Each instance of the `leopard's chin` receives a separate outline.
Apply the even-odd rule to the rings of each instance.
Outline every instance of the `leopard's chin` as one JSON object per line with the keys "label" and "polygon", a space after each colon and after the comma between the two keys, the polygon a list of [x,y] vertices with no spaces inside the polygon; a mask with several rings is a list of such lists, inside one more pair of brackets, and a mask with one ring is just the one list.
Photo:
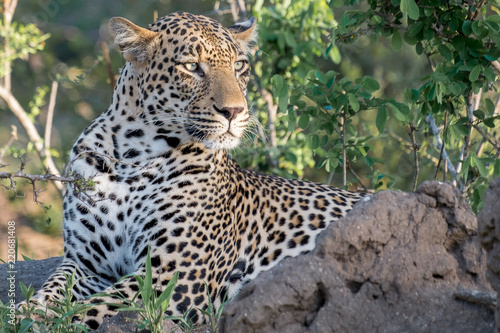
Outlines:
{"label": "leopard's chin", "polygon": [[206,138],[202,141],[204,144],[208,149],[221,150],[228,150],[236,148],[239,144],[240,142],[240,138],[233,135],[228,132],[225,133],[219,136],[211,138]]}

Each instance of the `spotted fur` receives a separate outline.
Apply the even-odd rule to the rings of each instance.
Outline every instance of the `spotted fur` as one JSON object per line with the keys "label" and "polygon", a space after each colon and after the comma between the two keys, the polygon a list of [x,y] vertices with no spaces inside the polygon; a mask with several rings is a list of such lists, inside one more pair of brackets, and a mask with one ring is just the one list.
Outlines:
{"label": "spotted fur", "polygon": [[[226,293],[231,297],[247,282],[287,257],[294,257],[312,250],[319,233],[350,210],[361,195],[328,186],[266,175],[240,168],[228,155],[226,150],[237,146],[249,122],[249,114],[245,97],[249,71],[247,53],[255,38],[255,21],[251,20],[228,28],[206,17],[179,12],[160,19],[145,30],[122,18],[111,19],[110,30],[128,62],[121,71],[115,89],[111,106],[87,127],[76,142],[71,153],[71,170],[77,175],[94,180],[96,186],[82,194],[74,185],[69,185],[64,200],[64,228],[65,250],[63,262],[35,296],[38,302],[45,304],[59,298],[58,290],[65,282],[64,273],[74,273],[78,281],[73,290],[76,299],[95,304],[105,302],[89,311],[83,320],[91,328],[97,328],[104,317],[114,315],[119,298],[110,297],[88,298],[92,294],[102,292],[132,298],[139,289],[133,276],[116,283],[126,274],[144,274],[146,256],[149,246],[154,274],[153,284],[161,291],[176,271],[181,272],[167,314],[181,315],[190,309],[207,307],[207,292],[217,306]],[[196,323],[205,319],[193,309],[190,314]]]}

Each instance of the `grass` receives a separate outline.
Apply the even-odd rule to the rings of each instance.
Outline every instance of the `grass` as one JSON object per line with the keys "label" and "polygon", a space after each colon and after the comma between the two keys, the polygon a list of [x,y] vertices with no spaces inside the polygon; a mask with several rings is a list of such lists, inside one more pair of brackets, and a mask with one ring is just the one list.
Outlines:
{"label": "grass", "polygon": [[[213,333],[217,332],[218,324],[224,308],[228,301],[226,295],[223,302],[219,308],[215,307],[211,300],[208,286],[205,282],[208,302],[208,309],[192,308],[185,312],[182,317],[165,315],[178,280],[179,272],[176,272],[162,292],[155,289],[152,282],[153,277],[149,250],[145,265],[145,272],[144,276],[133,275],[138,283],[139,289],[131,301],[124,298],[122,303],[117,311],[126,311],[137,312],[139,318],[136,323],[138,329],[145,329],[153,333],[164,333],[163,321],[169,319],[176,321],[179,328],[182,332],[188,333],[203,327],[193,323],[189,315],[192,311],[199,311],[209,319],[208,329]],[[10,316],[11,310],[9,303],[4,304],[0,301],[0,333],[24,333],[29,332],[46,333],[85,333],[89,332],[88,328],[80,323],[72,322],[73,316],[79,316],[83,318],[92,305],[72,301],[72,288],[78,282],[73,274],[66,276],[66,283],[60,291],[63,296],[62,301],[54,301],[54,304],[43,310],[35,307],[30,301],[34,293],[34,287],[26,286],[21,282],[19,283],[22,294],[26,301],[27,306],[22,309],[16,309],[14,319]],[[107,294],[99,293],[94,296],[108,296]]]}

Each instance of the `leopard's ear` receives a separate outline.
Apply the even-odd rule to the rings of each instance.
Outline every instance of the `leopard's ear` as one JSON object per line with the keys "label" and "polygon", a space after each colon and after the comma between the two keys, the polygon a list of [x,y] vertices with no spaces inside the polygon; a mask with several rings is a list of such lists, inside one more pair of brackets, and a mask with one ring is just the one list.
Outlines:
{"label": "leopard's ear", "polygon": [[111,34],[114,38],[115,43],[119,46],[123,53],[125,59],[137,65],[144,65],[152,56],[157,43],[157,39],[158,33],[138,26],[123,18],[119,17],[115,17],[110,20],[109,25],[109,29]]}
{"label": "leopard's ear", "polygon": [[256,44],[257,36],[257,30],[256,19],[257,18],[253,17],[245,21],[231,26],[227,28],[230,31],[240,44],[245,53],[249,53],[254,45]]}

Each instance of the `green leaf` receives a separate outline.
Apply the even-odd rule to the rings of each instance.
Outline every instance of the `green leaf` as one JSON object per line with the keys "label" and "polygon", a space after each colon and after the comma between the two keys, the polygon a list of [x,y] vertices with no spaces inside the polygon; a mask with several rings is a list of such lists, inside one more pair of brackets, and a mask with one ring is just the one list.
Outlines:
{"label": "green leaf", "polygon": [[497,177],[500,176],[500,159],[497,159],[494,164],[494,171],[493,176]]}
{"label": "green leaf", "polygon": [[303,129],[306,129],[308,126],[310,122],[310,118],[308,114],[305,113],[301,115],[298,122],[298,126]]}
{"label": "green leaf", "polygon": [[419,17],[419,9],[417,5],[414,0],[401,0],[400,7],[401,11],[411,19],[416,21]]}
{"label": "green leaf", "polygon": [[485,97],[485,102],[487,111],[489,114],[493,114],[495,109],[495,104],[490,100],[492,99],[486,98]]}
{"label": "green leaf", "polygon": [[416,22],[410,25],[409,25],[408,29],[406,33],[408,36],[415,37],[422,29],[424,25],[423,26],[423,22]]}
{"label": "green leaf", "polygon": [[168,283],[164,290],[158,298],[156,302],[160,304],[162,311],[163,312],[165,312],[168,307],[171,298],[175,288],[176,287],[179,275],[179,271],[178,271],[176,272],[175,272],[172,278]]}
{"label": "green leaf", "polygon": [[293,152],[287,151],[285,154],[285,159],[290,162],[294,164],[296,164],[298,161],[297,157]]}
{"label": "green leaf", "polygon": [[481,120],[483,120],[485,117],[485,115],[483,111],[479,110],[474,110],[476,111],[473,111],[474,116]]}
{"label": "green leaf", "polygon": [[495,118],[491,117],[492,118],[488,118],[484,120],[484,124],[488,127],[491,128],[495,128],[495,124],[494,122]]}
{"label": "green leaf", "polygon": [[471,71],[469,75],[469,79],[472,83],[473,82],[477,81],[481,70],[481,65],[476,65]]}
{"label": "green leaf", "polygon": [[468,20],[465,20],[462,25],[462,30],[465,35],[469,35],[472,34],[472,21]]}
{"label": "green leaf", "polygon": [[320,144],[320,139],[318,135],[313,135],[311,138],[311,149],[315,150],[315,149],[319,148]]}
{"label": "green leaf", "polygon": [[390,103],[386,104],[390,107],[395,117],[400,121],[404,121],[405,119],[404,115],[403,115],[397,107]]}
{"label": "green leaf", "polygon": [[288,85],[286,81],[279,75],[277,75],[277,74],[273,76],[271,80],[272,84],[272,89],[274,97],[278,99],[278,106],[280,111],[282,112],[286,112],[288,108],[289,92]]}
{"label": "green leaf", "polygon": [[395,30],[394,34],[393,34],[391,42],[392,44],[392,46],[395,51],[399,51],[401,49],[402,43],[402,38],[400,33],[399,30]]}
{"label": "green leaf", "polygon": [[382,133],[386,130],[385,129],[388,119],[388,114],[386,108],[382,106],[382,107],[379,108],[378,111],[376,119],[376,125],[380,135]]}
{"label": "green leaf", "polygon": [[360,107],[359,101],[357,100],[356,96],[352,94],[348,94],[349,103],[351,107],[355,112],[359,111]]}
{"label": "green leaf", "polygon": [[481,176],[486,177],[488,176],[488,172],[482,161],[477,156],[473,156],[473,160],[474,160],[476,167],[477,165],[478,170],[481,175]]}
{"label": "green leaf", "polygon": [[455,124],[451,126],[455,129],[461,134],[465,136],[469,135],[469,128],[467,126],[460,124]]}
{"label": "green leaf", "polygon": [[466,183],[468,178],[469,166],[470,168],[471,162],[471,156],[469,156],[464,162],[462,166],[462,170],[460,171],[460,175],[463,175],[464,179],[464,183]]}
{"label": "green leaf", "polygon": [[442,44],[438,46],[438,50],[439,52],[446,60],[451,61],[453,57],[451,52],[449,48],[446,45]]}
{"label": "green leaf", "polygon": [[332,61],[336,64],[338,64],[341,62],[342,58],[341,54],[338,47],[335,44],[327,53]]}
{"label": "green leaf", "polygon": [[450,80],[445,74],[436,71],[431,74],[431,78],[436,82],[449,82]]}
{"label": "green leaf", "polygon": [[294,48],[297,46],[297,43],[295,39],[293,34],[289,31],[285,31],[285,33],[284,34],[286,43],[291,47]]}
{"label": "green leaf", "polygon": [[415,46],[416,53],[419,55],[421,55],[423,52],[423,44],[419,41],[418,41]]}
{"label": "green leaf", "polygon": [[367,76],[365,76],[364,79],[364,84],[365,88],[372,92],[380,89],[380,85],[379,82],[371,77]]}

